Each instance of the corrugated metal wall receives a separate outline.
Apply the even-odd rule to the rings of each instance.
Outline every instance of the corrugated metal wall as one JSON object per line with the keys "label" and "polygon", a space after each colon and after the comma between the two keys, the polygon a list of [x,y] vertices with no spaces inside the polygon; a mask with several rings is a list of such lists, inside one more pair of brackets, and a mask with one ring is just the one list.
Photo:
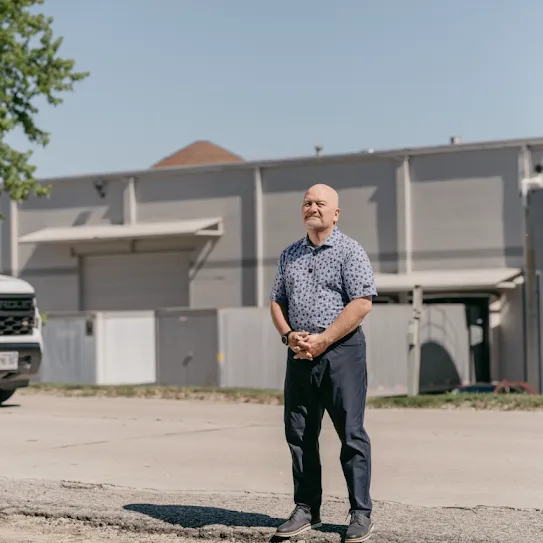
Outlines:
{"label": "corrugated metal wall", "polygon": [[[421,351],[420,388],[421,393],[449,390],[459,385],[468,383],[470,378],[470,346],[469,333],[464,306],[459,304],[425,305],[421,317],[420,339],[422,344]],[[363,326],[367,342],[368,386],[368,394],[373,396],[407,395],[408,369],[409,329],[413,309],[408,304],[393,305],[376,305],[365,320]]]}
{"label": "corrugated metal wall", "polygon": [[501,298],[501,319],[499,331],[499,342],[497,346],[500,354],[499,361],[499,379],[507,379],[513,381],[526,381],[524,330],[524,288],[517,288],[504,291]]}
{"label": "corrugated metal wall", "polygon": [[[377,272],[394,272],[403,270],[406,258],[405,222],[406,210],[404,173],[411,179],[411,199],[413,223],[413,265],[415,270],[451,269],[522,265],[522,209],[518,193],[520,145],[512,148],[446,151],[412,156],[404,170],[401,150],[396,158],[362,155],[359,160],[328,162],[326,156],[318,161],[261,168],[264,231],[263,238],[264,290],[269,290],[280,253],[286,246],[305,234],[300,212],[303,191],[315,182],[331,183],[339,192],[342,211],[339,227],[365,247]],[[191,308],[250,306],[256,304],[255,261],[256,255],[254,170],[236,165],[217,171],[170,171],[150,170],[139,175],[137,182],[137,222],[167,221],[182,217],[223,216],[224,234],[214,245],[192,247],[194,260],[190,280],[190,304]],[[21,235],[46,226],[69,226],[83,224],[121,224],[123,217],[123,193],[126,182],[112,175],[105,198],[98,197],[91,178],[57,182],[51,199],[32,199],[20,205],[18,230]],[[78,263],[67,243],[44,246],[19,246],[21,274],[36,287],[44,311],[78,310]],[[2,240],[9,246],[8,225],[6,221],[2,227]],[[532,151],[535,160],[543,151],[537,148]]]}
{"label": "corrugated metal wall", "polygon": [[156,312],[157,348],[157,384],[168,386],[198,386],[215,387],[220,385],[220,377],[217,356],[219,352],[218,337],[218,315],[216,309],[202,310],[173,309],[162,309]]}
{"label": "corrugated metal wall", "polygon": [[518,148],[489,150],[465,151],[413,156],[410,160],[410,166],[413,227],[413,265],[415,270],[426,270],[472,268],[515,267],[522,264],[522,209],[518,191],[519,165]]}
{"label": "corrugated metal wall", "polygon": [[407,394],[408,372],[408,341],[409,323],[412,317],[412,308],[407,305],[383,305],[374,305],[371,312],[364,321],[363,328],[366,338],[368,377],[368,396],[390,396]]}
{"label": "corrugated metal wall", "polygon": [[[243,386],[259,388],[282,388],[286,361],[286,351],[273,326],[267,309],[245,308],[220,310],[219,325],[220,344],[224,359],[221,369],[221,386],[232,387]],[[425,306],[421,319],[421,392],[435,392],[452,388],[460,384],[469,382],[470,370],[470,342],[464,305],[443,304]],[[363,327],[367,341],[368,385],[370,396],[407,394],[408,336],[412,310],[410,305],[376,305],[365,321]]]}
{"label": "corrugated metal wall", "polygon": [[264,233],[265,284],[271,286],[277,260],[282,250],[305,234],[301,211],[304,193],[311,184],[324,183],[332,185],[339,193],[341,213],[338,225],[343,232],[362,243],[371,260],[376,272],[398,272],[398,230],[405,231],[403,224],[398,227],[397,212],[398,204],[396,191],[397,169],[401,164],[401,160],[384,159],[366,160],[362,157],[359,162],[328,164],[308,164],[301,166],[287,166],[262,170]]}
{"label": "corrugated metal wall", "polygon": [[[470,334],[465,306],[461,304],[438,304],[434,305],[426,305],[421,318],[420,336],[422,345],[421,354],[420,387],[420,393],[448,390],[461,384],[468,384],[470,380],[470,367],[471,363],[470,350]],[[483,338],[473,338],[474,347]]]}
{"label": "corrugated metal wall", "polygon": [[[211,385],[215,383],[215,367],[218,374],[218,385],[225,387],[241,387],[282,389],[286,362],[286,351],[272,324],[268,309],[248,308],[219,309],[218,313],[186,310],[182,312],[184,321],[164,326],[166,312],[159,319],[159,365],[160,385]],[[421,392],[446,390],[469,381],[470,372],[469,335],[464,305],[425,305],[421,320],[422,355],[421,360]],[[367,342],[367,353],[370,395],[399,395],[407,393],[408,335],[412,311],[410,305],[376,305],[363,324]],[[218,333],[218,357],[212,351],[215,326]],[[171,342],[171,336],[178,338],[174,347]],[[163,340],[170,346],[163,349]]]}
{"label": "corrugated metal wall", "polygon": [[48,316],[47,322],[43,329],[44,353],[37,381],[52,383],[87,384],[97,384],[97,372],[96,359],[97,355],[96,336],[93,332],[96,326],[94,315],[76,314],[72,315],[56,316],[52,314]]}
{"label": "corrugated metal wall", "polygon": [[221,310],[219,314],[219,344],[223,359],[221,366],[221,386],[230,387],[244,387],[274,389],[281,389],[283,385],[286,363],[286,348],[282,343],[273,325],[268,309],[250,308],[232,308]]}
{"label": "corrugated metal wall", "polygon": [[[85,384],[141,384],[153,382],[168,386],[199,386],[246,387],[264,389],[282,389],[286,362],[286,350],[273,326],[268,309],[250,308],[232,308],[215,310],[164,309],[157,312],[101,313],[95,315],[51,316],[44,330],[46,355],[39,380],[47,382],[65,382]],[[425,305],[421,320],[421,392],[435,392],[450,389],[469,380],[470,370],[470,342],[464,305]],[[409,334],[412,311],[410,305],[376,305],[364,323],[367,348],[369,396],[407,394]]]}
{"label": "corrugated metal wall", "polygon": [[138,204],[138,222],[165,221],[206,217],[224,217],[224,233],[216,244],[206,246],[206,240],[198,240],[193,253],[193,266],[190,279],[190,307],[199,309],[213,307],[250,306],[255,304],[255,271],[254,174],[253,170],[236,168],[212,172],[206,171],[194,172],[150,170],[138,176],[137,186]]}
{"label": "corrugated metal wall", "polygon": [[153,311],[128,311],[126,312],[102,312],[97,314],[97,326],[96,335],[98,348],[97,367],[97,383],[107,385],[154,384],[156,380],[156,349],[155,316]]}
{"label": "corrugated metal wall", "polygon": [[50,314],[43,329],[44,343],[44,356],[37,381],[55,383],[113,385],[134,384],[153,384],[156,379],[155,346],[155,319],[154,312],[106,313]]}

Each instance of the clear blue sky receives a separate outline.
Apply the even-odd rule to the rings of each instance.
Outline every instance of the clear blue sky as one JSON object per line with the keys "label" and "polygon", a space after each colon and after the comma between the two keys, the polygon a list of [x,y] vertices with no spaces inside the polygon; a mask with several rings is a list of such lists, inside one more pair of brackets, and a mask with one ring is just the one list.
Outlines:
{"label": "clear blue sky", "polygon": [[[227,0],[46,0],[42,10],[55,18],[54,31],[65,38],[61,54],[77,59],[77,67],[92,73],[58,109],[44,109],[39,117],[43,128],[52,132],[52,143],[44,150],[37,150],[33,158],[41,177],[148,167],[162,157],[198,139],[209,139],[249,159],[271,158],[314,154],[313,145],[322,144],[326,153],[447,143],[450,135],[459,134],[466,141],[543,136],[543,1],[535,0]],[[29,146],[19,136],[10,139],[20,150]]]}

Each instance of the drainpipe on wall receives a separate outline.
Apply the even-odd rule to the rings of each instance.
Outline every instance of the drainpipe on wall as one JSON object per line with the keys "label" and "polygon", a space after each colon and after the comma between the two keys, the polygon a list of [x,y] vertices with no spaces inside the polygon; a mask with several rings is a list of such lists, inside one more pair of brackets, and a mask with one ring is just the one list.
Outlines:
{"label": "drainpipe on wall", "polygon": [[263,202],[263,195],[261,169],[255,167],[254,174],[254,210],[255,232],[255,302],[257,307],[264,307],[264,243]]}

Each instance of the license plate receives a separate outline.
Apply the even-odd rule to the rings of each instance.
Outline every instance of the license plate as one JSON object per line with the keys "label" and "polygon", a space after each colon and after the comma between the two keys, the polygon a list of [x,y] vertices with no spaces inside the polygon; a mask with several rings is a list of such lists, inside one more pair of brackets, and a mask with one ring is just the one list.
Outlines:
{"label": "license plate", "polygon": [[19,356],[19,352],[0,352],[0,371],[12,371],[18,369]]}

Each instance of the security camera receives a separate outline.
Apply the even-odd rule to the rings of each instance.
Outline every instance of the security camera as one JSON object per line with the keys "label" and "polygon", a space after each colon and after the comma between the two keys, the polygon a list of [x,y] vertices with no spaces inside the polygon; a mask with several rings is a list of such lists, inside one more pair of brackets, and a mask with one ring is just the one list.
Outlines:
{"label": "security camera", "polygon": [[105,198],[106,194],[106,190],[108,182],[107,180],[96,180],[92,182],[95,189],[98,193],[101,198]]}

